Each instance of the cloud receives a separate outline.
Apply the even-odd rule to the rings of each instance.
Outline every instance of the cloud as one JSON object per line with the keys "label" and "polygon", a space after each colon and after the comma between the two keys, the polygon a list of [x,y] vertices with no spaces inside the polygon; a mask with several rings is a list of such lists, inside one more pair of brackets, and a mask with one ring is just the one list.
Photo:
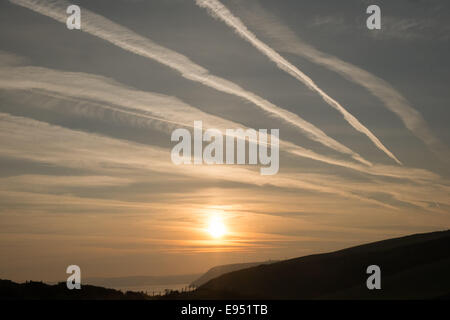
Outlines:
{"label": "cloud", "polygon": [[[29,66],[25,67],[6,67],[0,69],[0,88],[11,90],[32,90],[63,99],[72,98],[75,106],[71,112],[78,112],[90,117],[99,115],[88,111],[92,106],[108,109],[126,116],[131,125],[142,125],[142,121],[149,127],[169,133],[176,127],[182,126],[191,127],[194,120],[201,119],[204,123],[204,127],[216,128],[223,131],[228,128],[239,128],[248,129],[244,125],[209,114],[189,105],[174,97],[134,89],[126,87],[115,81],[104,77],[85,73],[71,72],[66,72],[45,68]],[[370,167],[349,161],[334,158],[320,154],[287,141],[280,140],[280,150],[300,157],[306,158],[372,175],[377,175],[416,180],[436,180],[438,176],[426,170],[386,165],[374,164]],[[57,104],[50,107],[59,107]],[[162,127],[161,123],[167,124]]]}
{"label": "cloud", "polygon": [[338,102],[331,97],[320,88],[317,85],[311,78],[289,62],[266,44],[258,39],[242,22],[240,19],[235,16],[224,6],[218,0],[195,0],[198,6],[207,8],[210,13],[215,17],[220,19],[236,31],[239,36],[248,41],[271,60],[280,68],[304,84],[310,89],[318,93],[327,104],[341,113],[346,121],[356,130],[364,134],[382,151],[399,164],[401,163],[381,142],[369,129],[362,124]]}
{"label": "cloud", "polygon": [[24,186],[29,187],[53,187],[57,188],[68,187],[81,187],[86,186],[103,187],[125,185],[132,183],[133,180],[123,177],[118,177],[95,175],[71,176],[55,176],[31,174],[25,174],[16,176],[1,178],[0,179],[3,185],[7,185],[9,190]]}
{"label": "cloud", "polygon": [[71,168],[80,168],[94,171],[99,175],[126,174],[128,178],[137,177],[154,172],[158,172],[194,178],[217,179],[259,186],[271,185],[275,187],[305,189],[321,193],[333,194],[390,208],[394,207],[382,202],[361,196],[356,193],[345,192],[338,188],[329,188],[325,183],[320,185],[292,178],[287,175],[278,174],[268,181],[265,176],[259,175],[257,171],[239,166],[201,166],[189,165],[177,166],[171,163],[169,150],[153,146],[148,146],[128,141],[115,139],[94,134],[73,130],[26,118],[0,113],[0,138],[2,142],[2,155],[6,157],[19,158]]}
{"label": "cloud", "polygon": [[447,162],[450,157],[450,153],[447,147],[434,135],[426,122],[420,113],[411,106],[408,100],[387,82],[363,69],[330,55],[320,51],[310,45],[305,43],[290,29],[286,26],[276,17],[269,13],[254,1],[251,10],[244,8],[241,4],[239,12],[249,24],[257,30],[263,33],[266,37],[272,41],[278,50],[301,56],[315,63],[323,66],[340,74],[349,80],[365,88],[371,93],[383,102],[384,106],[398,116],[404,124],[415,136],[421,140],[438,156],[443,160]]}
{"label": "cloud", "polygon": [[[373,194],[382,193],[392,196],[402,202],[423,207],[423,199],[443,203],[442,196],[446,191],[438,185],[433,186],[434,196],[429,193],[419,196],[420,192],[425,191],[423,187],[418,188],[414,187],[401,189],[394,183],[387,183],[382,190],[379,185],[372,185],[368,183],[353,183],[348,179],[335,177],[328,175],[293,173],[280,173],[270,179],[260,175],[254,170],[240,166],[176,166],[169,161],[169,150],[157,147],[139,144],[126,140],[120,140],[89,133],[69,129],[26,118],[0,113],[0,138],[2,142],[2,156],[7,157],[27,159],[33,161],[71,168],[83,169],[95,172],[97,176],[106,177],[93,182],[92,186],[98,187],[102,185],[127,184],[146,181],[151,174],[158,172],[168,174],[175,177],[182,177],[216,181],[221,180],[241,183],[245,185],[268,186],[314,191],[319,194],[327,194],[387,208],[394,209],[398,207],[373,198]],[[56,178],[34,177],[31,181],[37,181],[42,178],[42,185],[64,185],[63,178]],[[85,178],[77,177],[72,181],[76,184],[83,183],[87,188],[89,181]],[[407,196],[413,192],[417,195],[413,197]],[[24,178],[16,177],[20,181],[24,182]],[[64,183],[67,188],[69,183]]]}
{"label": "cloud", "polygon": [[[132,31],[88,10],[83,8],[82,12],[83,16],[81,30],[103,39],[123,49],[156,61],[178,71],[185,78],[202,84],[222,92],[237,96],[251,102],[269,114],[283,120],[299,129],[311,139],[337,151],[351,156],[356,160],[367,165],[371,163],[355,152],[327,135],[320,129],[293,113],[281,108],[228,80],[210,74],[208,70],[193,62],[185,56],[174,51],[161,46],[150,40],[137,34]],[[65,24],[67,17],[65,10],[70,3],[63,1],[19,0],[9,0],[13,3],[25,7],[61,22]]]}

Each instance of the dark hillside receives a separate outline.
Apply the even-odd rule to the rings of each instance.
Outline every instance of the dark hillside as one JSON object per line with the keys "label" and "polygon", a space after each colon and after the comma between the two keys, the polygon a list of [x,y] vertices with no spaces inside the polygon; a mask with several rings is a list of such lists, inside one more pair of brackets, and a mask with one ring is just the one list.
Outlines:
{"label": "dark hillside", "polygon": [[[188,294],[186,298],[255,298],[278,299],[320,299],[329,298],[350,299],[361,298],[367,299],[378,298],[386,299],[399,298],[436,298],[448,296],[450,292],[450,231],[414,235],[376,242],[329,253],[312,255],[246,269],[226,274],[210,281],[194,292]],[[367,290],[366,285],[366,267],[373,264],[380,266],[382,290]]]}

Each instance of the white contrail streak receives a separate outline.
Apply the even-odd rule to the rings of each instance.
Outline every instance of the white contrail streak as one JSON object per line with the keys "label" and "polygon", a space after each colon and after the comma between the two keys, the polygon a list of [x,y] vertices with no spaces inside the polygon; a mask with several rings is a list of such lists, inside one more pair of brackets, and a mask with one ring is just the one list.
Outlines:
{"label": "white contrail streak", "polygon": [[[360,189],[350,192],[344,191],[340,188],[331,188],[326,186],[326,181],[320,185],[303,181],[299,179],[293,179],[288,175],[280,174],[268,183],[264,177],[251,170],[240,167],[234,168],[227,166],[189,166],[191,170],[186,170],[185,166],[177,166],[167,161],[167,154],[164,149],[158,147],[145,145],[70,129],[31,119],[0,112],[0,139],[3,143],[2,148],[2,154],[7,156],[75,168],[89,169],[111,174],[115,172],[120,173],[122,169],[129,169],[141,176],[143,172],[160,172],[180,175],[198,179],[199,175],[205,179],[219,179],[262,186],[269,184],[276,187],[304,189],[320,193],[334,194],[351,199],[355,199],[391,209],[398,209],[398,208],[363,195],[359,195]],[[40,140],[40,144],[36,144],[36,139]]]}
{"label": "white contrail streak", "polygon": [[[206,113],[174,97],[129,88],[113,80],[101,76],[77,72],[65,72],[41,67],[24,66],[20,67],[0,67],[0,90],[30,90],[41,95],[50,96],[60,99],[76,101],[75,106],[70,112],[80,113],[84,116],[100,116],[95,112],[90,112],[87,108],[91,106],[103,108],[125,115],[131,125],[140,125],[144,123],[152,128],[170,133],[174,126],[180,126],[191,127],[195,120],[202,119],[206,127],[216,128],[224,131],[228,128],[248,128],[241,124]],[[385,176],[412,180],[417,182],[438,179],[438,176],[428,171],[421,169],[376,164],[369,166],[325,156],[287,141],[280,140],[281,150],[292,155],[310,159],[332,165],[376,176]],[[41,101],[38,105],[52,108],[59,106]],[[165,122],[169,127],[159,125]]]}
{"label": "white contrail streak", "polygon": [[[219,166],[189,166],[190,171],[183,166],[176,166],[167,161],[167,151],[162,148],[104,136],[89,132],[85,132],[62,127],[39,121],[0,112],[0,141],[2,141],[2,155],[34,161],[48,163],[66,167],[94,170],[100,181],[94,181],[85,177],[77,178],[78,182],[94,185],[102,185],[132,183],[137,178],[146,177],[142,173],[158,172],[175,174],[195,178],[201,177],[205,179],[219,179],[261,186],[268,185],[283,188],[293,188],[338,195],[346,198],[358,200],[390,208],[394,207],[370,197],[381,192],[392,196],[400,201],[426,209],[425,204],[431,200],[440,202],[444,204],[448,203],[447,196],[448,190],[437,185],[408,184],[382,181],[381,185],[388,187],[382,189],[378,183],[359,182],[337,176],[308,173],[279,173],[269,181],[252,170],[241,167]],[[40,179],[44,179],[45,186],[53,181],[60,185],[73,185],[74,181],[52,177],[50,182],[45,174]],[[24,176],[18,180],[23,182],[44,183],[38,180],[32,181],[32,176]],[[10,183],[18,179],[17,175],[9,182],[7,190],[11,187]]]}
{"label": "white contrail streak", "polygon": [[315,83],[313,80],[289,62],[270,47],[261,41],[243,24],[241,20],[233,15],[226,7],[216,0],[195,0],[198,6],[206,8],[213,16],[222,20],[229,26],[234,29],[239,36],[248,41],[271,60],[276,63],[278,67],[306,85],[310,89],[318,93],[326,103],[341,113],[346,121],[354,128],[358,131],[366,135],[376,146],[399,164],[401,163],[381,142],[369,129],[362,124],[338,102],[332,98],[320,88]]}
{"label": "white contrail streak", "polygon": [[365,88],[384,103],[385,107],[397,115],[408,129],[418,138],[423,141],[428,148],[444,161],[450,160],[450,153],[448,149],[432,132],[427,123],[420,113],[412,107],[406,98],[388,83],[384,80],[359,67],[316,49],[299,38],[289,27],[285,25],[275,16],[266,10],[256,1],[251,1],[251,8],[244,7],[248,2],[237,1],[240,16],[244,19],[246,23],[260,32],[271,41],[272,41],[277,50],[297,55],[306,58],[312,62],[323,66],[342,75],[347,79]]}
{"label": "white contrail streak", "polygon": [[[306,134],[309,138],[337,151],[351,156],[356,160],[366,165],[372,165],[358,154],[327,135],[320,129],[295,114],[277,106],[257,95],[244,89],[231,81],[212,75],[207,70],[183,55],[159,45],[147,38],[140,36],[132,31],[86,9],[82,9],[82,19],[81,30],[89,33],[112,43],[117,46],[134,53],[154,60],[180,72],[182,76],[190,80],[201,83],[222,92],[237,96],[251,102],[268,113],[275,116],[296,127]],[[66,9],[69,3],[65,1],[19,0],[9,0],[13,3],[25,7],[61,22],[65,24],[67,18]]]}
{"label": "white contrail streak", "polygon": [[147,177],[147,173],[156,172],[167,173],[196,178],[230,181],[261,186],[268,185],[281,188],[294,188],[335,195],[393,209],[397,208],[370,197],[375,194],[383,193],[391,195],[400,201],[421,207],[431,199],[446,204],[448,191],[435,185],[430,195],[430,186],[389,182],[382,182],[389,187],[381,189],[376,183],[358,182],[337,176],[308,173],[280,173],[269,180],[251,170],[242,167],[218,166],[190,166],[188,171],[185,166],[176,166],[167,160],[167,150],[162,148],[87,132],[70,129],[29,118],[14,116],[0,111],[0,141],[2,141],[2,155],[71,168],[94,170],[97,176],[94,182],[91,177],[73,177],[68,181],[66,177],[32,176],[17,176],[6,179],[5,190],[10,190],[14,182],[48,185],[54,183],[60,186],[77,184],[102,185],[128,184]]}

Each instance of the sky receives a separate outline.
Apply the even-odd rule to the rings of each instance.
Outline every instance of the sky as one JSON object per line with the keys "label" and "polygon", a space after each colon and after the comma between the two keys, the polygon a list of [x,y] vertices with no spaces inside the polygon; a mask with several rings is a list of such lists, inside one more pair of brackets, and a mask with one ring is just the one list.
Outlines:
{"label": "sky", "polygon": [[[366,9],[373,1],[166,0],[162,1],[113,1],[13,0],[0,2],[0,278],[18,281],[31,280],[53,281],[65,279],[67,265],[80,265],[83,277],[107,277],[201,273],[219,264],[285,259],[339,249],[363,243],[415,233],[448,229],[450,225],[449,115],[450,49],[450,4],[446,1],[375,1],[381,10],[381,30],[368,30]],[[279,129],[279,172],[274,175],[261,175],[257,165],[175,165],[171,160],[171,133],[178,128],[190,129],[200,119],[205,129]],[[68,30],[66,9],[71,3],[81,6],[81,30]],[[216,239],[208,231],[210,222],[218,220],[227,231]]]}

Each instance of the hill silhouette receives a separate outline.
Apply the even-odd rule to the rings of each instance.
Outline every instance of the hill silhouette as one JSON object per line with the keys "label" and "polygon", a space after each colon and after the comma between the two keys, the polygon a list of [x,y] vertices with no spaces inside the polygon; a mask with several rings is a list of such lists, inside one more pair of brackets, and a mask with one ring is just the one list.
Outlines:
{"label": "hill silhouette", "polygon": [[[329,253],[311,255],[273,263],[260,264],[224,274],[210,280],[194,291],[181,293],[176,291],[163,296],[151,297],[142,292],[126,292],[89,285],[82,285],[81,290],[68,290],[64,282],[54,285],[31,281],[20,284],[7,280],[0,280],[0,300],[17,299],[121,300],[152,299],[322,299],[450,299],[450,230],[414,235],[366,244]],[[368,266],[375,264],[381,268],[381,290],[368,290],[366,286],[367,277],[366,270]],[[220,265],[216,270],[225,270]],[[239,264],[241,268],[246,264]]]}
{"label": "hill silhouette", "polygon": [[21,284],[13,282],[9,280],[0,280],[0,300],[15,300],[19,299],[30,300],[137,300],[150,299],[151,297],[141,292],[136,292],[128,291],[124,293],[115,289],[111,289],[89,285],[82,285],[81,290],[68,290],[65,282],[63,282],[53,285],[46,284],[42,282],[30,281]]}
{"label": "hill silhouette", "polygon": [[218,277],[224,274],[235,271],[241,270],[247,268],[258,266],[264,264],[268,264],[273,263],[278,261],[268,260],[270,261],[261,262],[241,263],[233,264],[229,264],[216,266],[210,269],[205,273],[197,279],[190,284],[194,286],[199,287],[206,283],[210,280]]}
{"label": "hill silhouette", "polygon": [[[371,243],[329,253],[312,255],[249,268],[225,274],[209,281],[193,292],[177,295],[170,298],[195,299],[415,299],[448,298],[450,294],[450,231],[443,231],[408,236]],[[382,290],[368,290],[366,286],[367,275],[366,268],[373,264],[380,266]]]}

